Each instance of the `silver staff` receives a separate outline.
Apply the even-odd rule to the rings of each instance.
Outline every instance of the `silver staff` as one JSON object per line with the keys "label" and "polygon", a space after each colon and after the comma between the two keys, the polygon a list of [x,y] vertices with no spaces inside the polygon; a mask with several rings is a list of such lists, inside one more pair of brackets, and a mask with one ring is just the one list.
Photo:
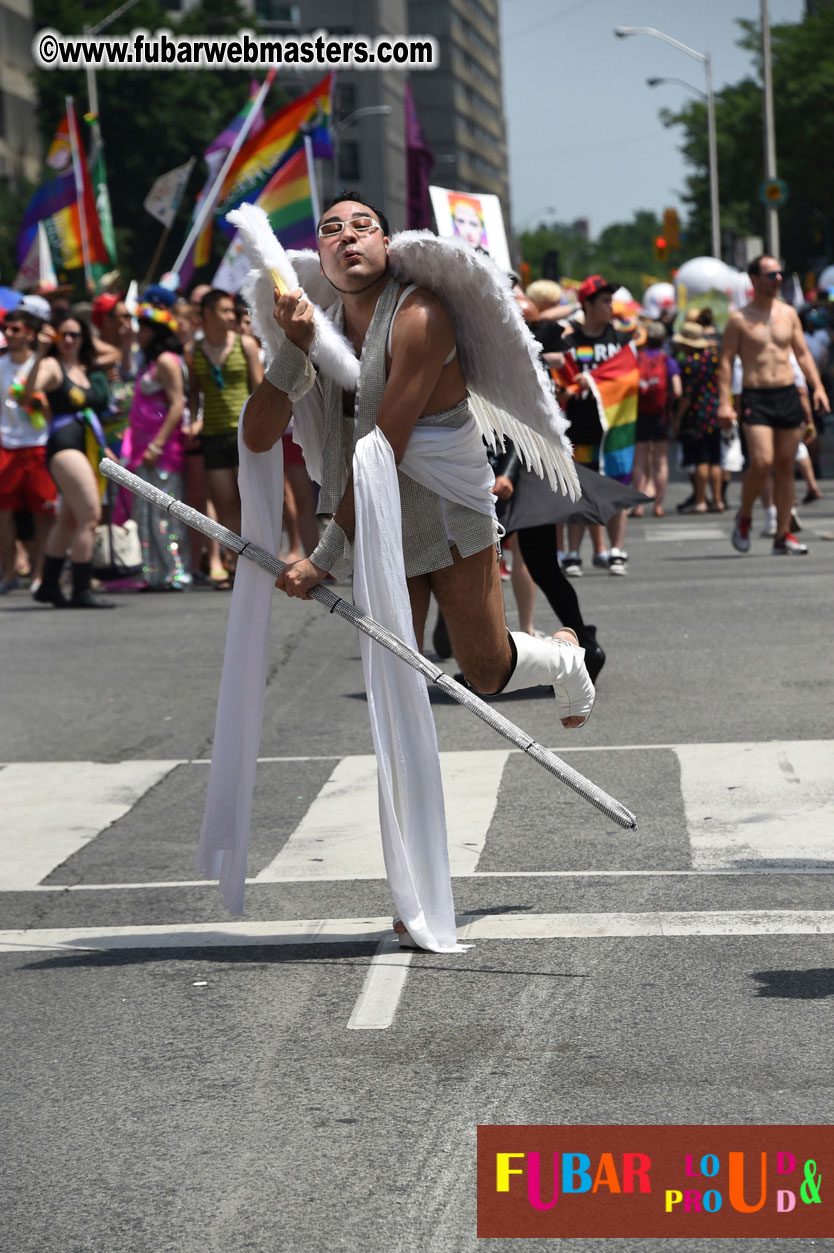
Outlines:
{"label": "silver staff", "polygon": [[[623,828],[634,829],[637,825],[636,817],[621,804],[528,735],[481,699],[403,641],[325,586],[318,585],[310,590],[309,597],[346,620],[418,672],[487,724]],[[258,565],[276,578],[284,569],[286,564],[258,545],[249,542],[203,514],[141,479],[112,460],[104,458],[99,465],[100,472],[106,477],[205,535]]]}

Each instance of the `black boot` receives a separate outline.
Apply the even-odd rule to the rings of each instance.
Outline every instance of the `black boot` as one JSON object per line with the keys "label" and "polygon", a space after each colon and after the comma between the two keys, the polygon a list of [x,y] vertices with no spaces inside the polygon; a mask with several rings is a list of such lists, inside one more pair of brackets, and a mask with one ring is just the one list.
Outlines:
{"label": "black boot", "polygon": [[580,644],[585,650],[585,664],[591,679],[594,683],[606,660],[606,655],[596,639],[596,626],[586,625],[577,632]]}
{"label": "black boot", "polygon": [[41,584],[33,594],[33,599],[40,603],[50,603],[57,607],[67,607],[69,603],[63,593],[60,586],[60,578],[65,558],[46,555],[43,561],[43,570]]}
{"label": "black boot", "polygon": [[101,599],[91,591],[92,567],[91,562],[79,563],[72,563],[73,591],[69,607],[107,609],[115,607],[113,602]]}
{"label": "black boot", "polygon": [[439,658],[445,660],[451,657],[453,652],[444,616],[441,611],[438,611],[438,618],[433,632],[432,641],[435,652]]}

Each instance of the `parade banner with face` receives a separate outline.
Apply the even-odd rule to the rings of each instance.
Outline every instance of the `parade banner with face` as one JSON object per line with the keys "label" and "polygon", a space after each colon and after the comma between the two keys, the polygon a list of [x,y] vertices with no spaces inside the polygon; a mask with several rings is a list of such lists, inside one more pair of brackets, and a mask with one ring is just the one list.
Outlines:
{"label": "parade banner with face", "polygon": [[488,253],[500,268],[507,270],[511,268],[503,217],[499,198],[491,194],[461,192],[431,185],[429,189],[439,237],[461,238],[475,248],[479,248]]}

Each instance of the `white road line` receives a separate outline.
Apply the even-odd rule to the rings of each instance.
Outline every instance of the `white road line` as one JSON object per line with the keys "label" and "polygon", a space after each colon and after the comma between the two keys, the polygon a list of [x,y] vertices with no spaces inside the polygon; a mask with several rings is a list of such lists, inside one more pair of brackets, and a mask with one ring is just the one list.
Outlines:
{"label": "white road line", "polygon": [[349,1030],[382,1030],[391,1026],[404,989],[412,952],[400,949],[396,940],[389,936],[382,940],[371,962],[361,991],[347,1025]]}
{"label": "white road line", "polygon": [[[378,814],[377,760],[371,755],[341,758],[280,853],[255,878],[256,883],[270,882],[375,879],[385,878]],[[501,779],[510,750],[443,752],[440,757],[448,827],[450,864],[453,874],[469,874],[476,868],[495,810]]]}
{"label": "white road line", "polygon": [[13,763],[0,770],[0,811],[4,815],[0,836],[0,891],[18,891],[33,887],[116,820],[126,814],[141,797],[181,762],[140,760],[114,763],[67,762]]}
{"label": "white road line", "polygon": [[[453,875],[454,879],[557,878],[601,878],[624,877],[648,878],[661,877],[725,877],[764,876],[779,877],[834,875],[834,867],[785,867],[775,866],[751,869],[728,869],[720,867],[697,869],[580,870],[512,871],[475,871],[468,874]],[[76,892],[134,891],[147,889],[186,888],[196,887],[217,890],[217,880],[201,880],[184,881],[168,880],[151,882],[87,884],[83,883],[38,885],[28,889],[15,889],[22,891],[59,893]],[[297,880],[283,878],[282,883],[310,882],[307,877]],[[245,879],[249,887],[259,882],[254,879]],[[346,881],[346,879],[317,881],[323,883]]]}
{"label": "white road line", "polygon": [[706,541],[726,541],[729,545],[730,537],[730,529],[712,524],[708,524],[700,526],[664,526],[656,528],[647,529],[644,538],[649,542]]}
{"label": "white road line", "polygon": [[763,862],[788,864],[795,860],[825,862],[830,866],[834,857],[834,744],[830,741],[773,742],[725,744],[717,754],[714,747],[699,744],[681,745],[676,749],[681,767],[681,786],[695,869],[733,868]]}
{"label": "white road line", "polygon": [[[0,932],[0,953],[138,950],[360,943],[377,943],[390,936],[390,916],[386,917],[281,921],[247,921],[197,924],[8,930]],[[586,939],[616,937],[686,937],[770,935],[834,935],[834,911],[761,910],[757,911],[712,911],[698,912],[660,911],[625,913],[462,915],[458,919],[459,941],[511,940]]]}

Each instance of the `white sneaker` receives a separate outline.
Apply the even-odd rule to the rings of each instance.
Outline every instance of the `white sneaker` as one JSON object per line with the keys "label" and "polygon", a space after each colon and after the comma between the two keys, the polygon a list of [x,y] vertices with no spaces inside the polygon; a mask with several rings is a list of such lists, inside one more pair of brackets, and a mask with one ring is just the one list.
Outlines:
{"label": "white sneaker", "polygon": [[577,551],[571,551],[565,558],[562,564],[563,573],[568,577],[573,578],[577,578],[582,577],[582,562]]}
{"label": "white sneaker", "polygon": [[612,547],[610,554],[608,565],[608,571],[610,575],[623,576],[627,574],[627,568],[628,556],[626,552]]}
{"label": "white sneaker", "polygon": [[610,555],[608,551],[601,551],[603,552],[593,554],[593,566],[599,568],[608,569],[610,561]]}
{"label": "white sneaker", "polygon": [[766,509],[765,514],[765,523],[761,531],[762,538],[775,538],[777,535],[777,511],[774,505]]}

